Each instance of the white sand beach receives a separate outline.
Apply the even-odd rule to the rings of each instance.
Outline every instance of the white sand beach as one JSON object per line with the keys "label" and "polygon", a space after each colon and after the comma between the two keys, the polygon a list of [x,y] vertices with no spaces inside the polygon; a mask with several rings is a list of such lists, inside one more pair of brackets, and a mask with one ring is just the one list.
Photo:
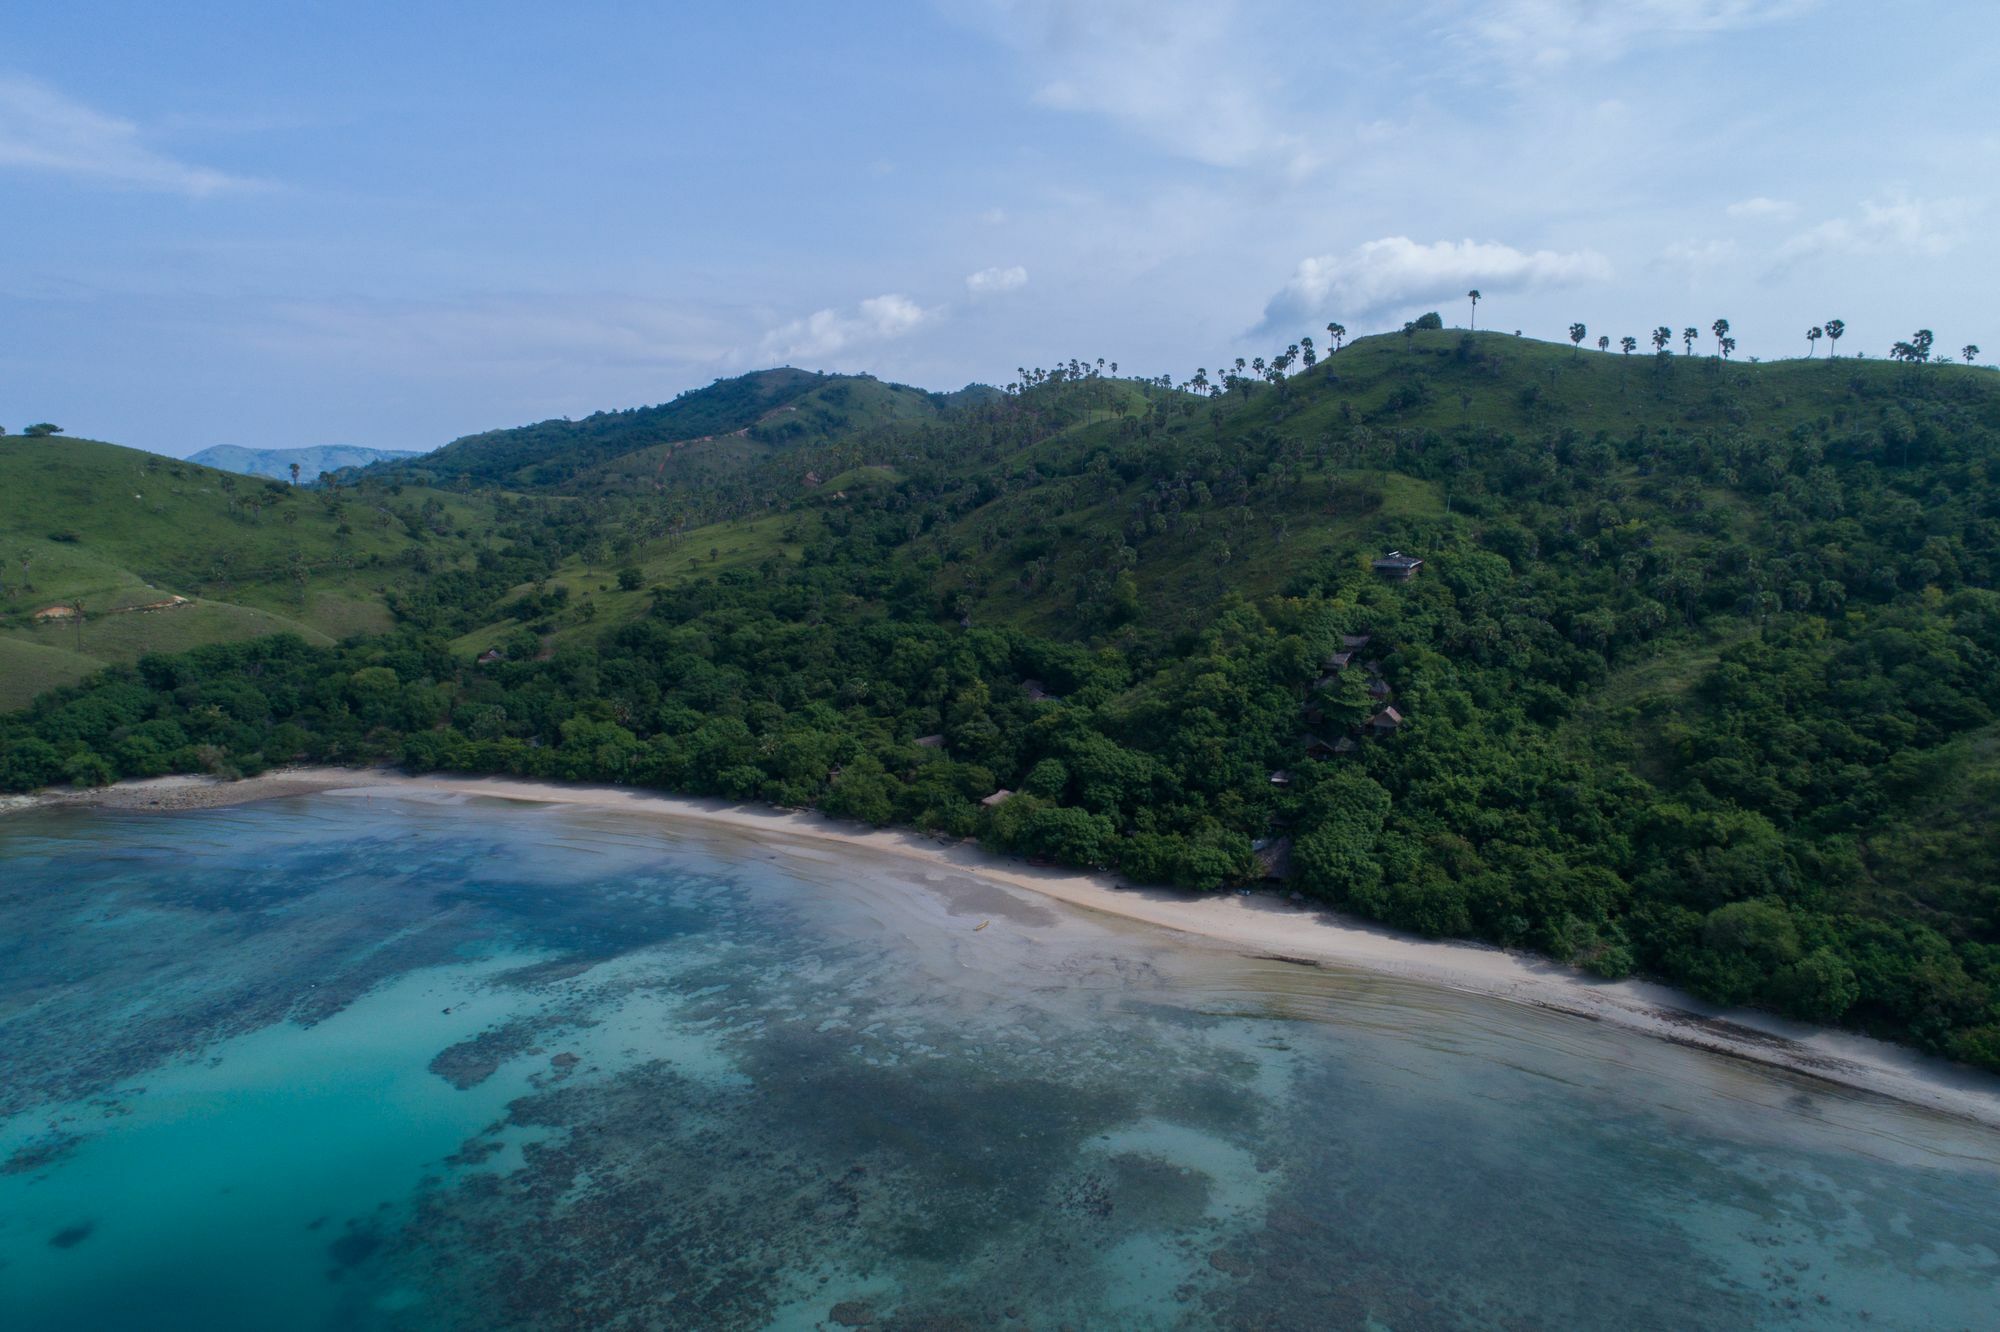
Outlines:
{"label": "white sand beach", "polygon": [[585,807],[642,817],[725,826],[758,836],[843,844],[941,866],[1031,892],[1079,909],[1171,931],[1191,945],[1393,977],[1535,1006],[1994,1126],[2000,1126],[2000,1079],[1867,1037],[1794,1023],[1767,1014],[1719,1009],[1670,988],[1642,981],[1601,981],[1544,958],[1473,943],[1432,941],[1411,937],[1275,893],[1200,894],[1128,884],[1113,876],[1039,868],[968,844],[839,822],[817,814],[672,796],[618,787],[331,768],[294,768],[233,782],[200,777],[171,777],[129,782],[93,791],[57,792],[0,803],[0,810],[65,805],[164,811],[214,807],[313,793],[371,796],[483,797]]}

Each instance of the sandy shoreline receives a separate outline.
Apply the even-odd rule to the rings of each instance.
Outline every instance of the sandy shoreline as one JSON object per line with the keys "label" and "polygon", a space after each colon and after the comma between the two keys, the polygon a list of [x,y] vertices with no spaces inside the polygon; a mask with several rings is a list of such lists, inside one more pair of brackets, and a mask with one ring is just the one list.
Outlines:
{"label": "sandy shoreline", "polygon": [[1613,1024],[1621,1028],[2000,1128],[2000,1079],[1865,1037],[1792,1023],[1766,1014],[1720,1010],[1666,987],[1638,981],[1601,982],[1544,959],[1477,944],[1436,942],[1409,937],[1270,894],[1204,895],[1124,884],[1111,876],[1038,869],[967,844],[847,824],[818,815],[613,787],[443,775],[416,777],[382,770],[288,769],[233,783],[197,777],[166,777],[94,790],[0,800],[0,811],[72,805],[153,812],[218,807],[320,792],[478,796],[574,806],[729,827],[751,833],[850,845],[981,876],[1094,912],[1173,931],[1191,943],[1257,956],[1398,977]]}

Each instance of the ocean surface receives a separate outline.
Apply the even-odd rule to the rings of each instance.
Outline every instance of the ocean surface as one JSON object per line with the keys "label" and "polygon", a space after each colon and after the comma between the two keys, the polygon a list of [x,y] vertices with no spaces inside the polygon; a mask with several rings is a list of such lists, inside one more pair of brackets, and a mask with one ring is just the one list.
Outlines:
{"label": "ocean surface", "polygon": [[631,816],[496,801],[327,795],[167,816],[63,809],[0,817],[0,1325],[12,1332],[89,1329],[922,1328],[1992,1328],[2000,1314],[2000,1133],[1533,1009],[1372,977],[1234,957],[912,861]]}

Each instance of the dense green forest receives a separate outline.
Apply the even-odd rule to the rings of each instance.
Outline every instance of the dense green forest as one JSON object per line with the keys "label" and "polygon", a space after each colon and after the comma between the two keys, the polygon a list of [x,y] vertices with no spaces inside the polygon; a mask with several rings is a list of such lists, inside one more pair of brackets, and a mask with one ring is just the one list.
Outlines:
{"label": "dense green forest", "polygon": [[[1208,890],[1279,876],[1298,892],[1403,928],[1536,949],[1603,975],[1654,974],[1710,998],[1868,1030],[2000,1070],[2000,856],[1990,835],[2000,774],[2000,379],[1975,367],[1840,357],[1747,366],[1657,339],[1651,356],[1455,332],[1421,320],[1402,333],[1168,381],[1131,380],[1093,362],[1027,371],[1005,392],[928,397],[868,380],[784,381],[809,429],[772,415],[772,379],[721,384],[675,428],[599,417],[486,437],[280,502],[342,511],[395,517],[339,577],[384,618],[337,642],[294,632],[142,655],[0,719],[0,789],[187,771],[241,773],[301,760],[617,781],[941,830],[1029,856]],[[697,466],[707,442],[668,438],[696,419],[747,449]],[[1382,576],[1372,561],[1393,548],[1425,561],[1408,582]],[[112,543],[85,516],[70,518],[81,551]]]}

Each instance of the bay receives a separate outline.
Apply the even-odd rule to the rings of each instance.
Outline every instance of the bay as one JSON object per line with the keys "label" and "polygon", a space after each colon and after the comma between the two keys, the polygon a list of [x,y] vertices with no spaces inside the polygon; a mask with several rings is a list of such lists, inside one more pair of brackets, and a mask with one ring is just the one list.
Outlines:
{"label": "bay", "polygon": [[56,809],[0,819],[0,1300],[10,1328],[981,1327],[1987,1327],[2000,1268],[2000,1133],[1525,1006],[1380,978],[1235,956],[958,873],[858,851],[582,809],[498,801],[325,795],[167,816]]}

